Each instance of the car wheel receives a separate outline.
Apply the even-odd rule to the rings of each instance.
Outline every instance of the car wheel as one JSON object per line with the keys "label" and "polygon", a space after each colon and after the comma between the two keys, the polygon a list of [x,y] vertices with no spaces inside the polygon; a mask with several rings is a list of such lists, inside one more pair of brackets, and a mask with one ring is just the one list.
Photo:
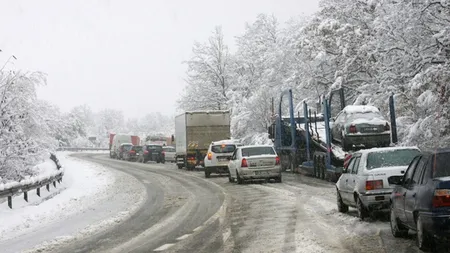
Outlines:
{"label": "car wheel", "polygon": [[243,184],[243,180],[240,176],[238,172],[239,171],[236,171],[237,183],[239,184]]}
{"label": "car wheel", "polygon": [[347,205],[344,203],[338,190],[336,188],[337,192],[336,194],[337,196],[337,201],[338,211],[342,213],[347,213],[349,209],[348,205]]}
{"label": "car wheel", "polygon": [[390,215],[390,223],[391,231],[394,237],[406,237],[406,236],[408,233],[408,229],[403,227],[402,224],[399,223],[398,219],[395,214],[394,209],[392,206],[392,202],[391,204]]}
{"label": "car wheel", "polygon": [[178,169],[182,169],[183,167],[183,165],[177,165]]}
{"label": "car wheel", "polygon": [[432,239],[424,229],[423,227],[423,223],[422,219],[420,215],[418,215],[416,223],[416,243],[417,247],[421,250],[425,250],[429,249],[432,245],[433,241]]}
{"label": "car wheel", "polygon": [[165,160],[162,160],[161,163],[164,164],[165,164]]}
{"label": "car wheel", "polygon": [[281,175],[275,179],[275,182],[278,183],[282,183],[282,175]]}
{"label": "car wheel", "polygon": [[228,177],[230,183],[233,183],[234,182],[234,178],[231,177],[231,174],[229,174]]}
{"label": "car wheel", "polygon": [[357,205],[358,217],[362,220],[366,219],[368,216],[368,212],[366,208],[364,206],[360,198],[358,196],[357,201]]}
{"label": "car wheel", "polygon": [[210,178],[211,172],[206,169],[205,170],[205,178]]}

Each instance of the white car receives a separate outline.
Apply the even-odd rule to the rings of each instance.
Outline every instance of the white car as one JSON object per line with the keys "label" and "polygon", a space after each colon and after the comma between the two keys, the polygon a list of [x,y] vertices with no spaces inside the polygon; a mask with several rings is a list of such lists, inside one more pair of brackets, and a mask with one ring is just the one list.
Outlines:
{"label": "white car", "polygon": [[413,158],[421,152],[417,147],[387,147],[385,148],[377,148],[362,150],[356,152],[352,154],[347,166],[336,184],[337,194],[337,201],[338,211],[343,213],[347,212],[349,206],[357,208],[359,217],[363,219],[367,217],[376,211],[388,212],[390,207],[390,196],[395,186],[395,182],[400,178],[402,178]]}
{"label": "white car", "polygon": [[238,184],[242,184],[245,180],[260,179],[264,179],[266,180],[273,179],[277,182],[282,182],[281,167],[279,158],[273,146],[267,145],[254,145],[250,146],[242,146],[237,148],[234,152],[228,165],[229,171],[229,181],[232,182],[236,180]]}
{"label": "white car", "polygon": [[220,141],[216,141],[211,143],[208,149],[207,154],[204,159],[205,173],[206,178],[210,177],[210,173],[228,174],[228,163],[233,153],[238,147],[243,145],[235,142],[231,140],[222,140]]}
{"label": "white car", "polygon": [[167,162],[175,162],[176,160],[176,151],[174,147],[170,146],[163,146],[163,151],[166,163]]}

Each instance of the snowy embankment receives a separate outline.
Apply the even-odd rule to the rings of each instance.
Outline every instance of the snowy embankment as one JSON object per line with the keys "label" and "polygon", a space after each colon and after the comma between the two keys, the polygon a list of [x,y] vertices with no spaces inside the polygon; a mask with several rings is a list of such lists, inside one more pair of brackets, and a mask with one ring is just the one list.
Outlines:
{"label": "snowy embankment", "polygon": [[139,208],[146,196],[144,188],[136,179],[126,174],[95,164],[69,157],[69,153],[58,153],[58,157],[65,171],[62,184],[57,184],[56,190],[52,185],[49,193],[45,188],[41,190],[41,197],[36,196],[35,191],[29,193],[29,203],[25,202],[22,195],[13,198],[14,207],[10,210],[6,203],[0,203],[0,246],[3,252],[17,252],[33,248],[37,251],[48,249],[55,245],[80,239],[91,234],[107,228],[125,219]]}

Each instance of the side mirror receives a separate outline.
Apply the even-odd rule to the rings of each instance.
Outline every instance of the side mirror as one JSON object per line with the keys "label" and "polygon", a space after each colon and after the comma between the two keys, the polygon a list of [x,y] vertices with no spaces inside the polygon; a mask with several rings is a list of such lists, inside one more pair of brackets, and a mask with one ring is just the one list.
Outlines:
{"label": "side mirror", "polygon": [[398,185],[402,185],[403,183],[403,177],[392,177],[390,181],[391,184]]}

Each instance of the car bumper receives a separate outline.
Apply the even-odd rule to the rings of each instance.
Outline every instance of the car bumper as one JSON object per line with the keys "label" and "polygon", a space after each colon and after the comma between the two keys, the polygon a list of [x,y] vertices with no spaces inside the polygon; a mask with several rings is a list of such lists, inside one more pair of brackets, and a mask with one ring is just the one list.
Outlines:
{"label": "car bumper", "polygon": [[350,145],[365,145],[366,147],[370,147],[385,146],[390,144],[391,140],[390,133],[385,133],[381,134],[357,134],[353,135],[349,134],[345,136],[346,143]]}
{"label": "car bumper", "polygon": [[241,178],[246,180],[253,179],[265,179],[276,178],[281,177],[281,170],[280,168],[260,169],[242,169],[242,167],[239,171],[239,174]]}
{"label": "car bumper", "polygon": [[368,192],[360,195],[360,198],[362,202],[365,207],[372,211],[376,211],[387,212],[390,210],[390,198],[392,191],[392,190],[387,189],[389,190],[387,190]]}
{"label": "car bumper", "polygon": [[215,173],[224,173],[228,174],[229,173],[229,169],[228,166],[206,166],[205,169],[206,172]]}
{"label": "car bumper", "polygon": [[420,213],[423,223],[424,229],[436,237],[441,238],[450,239],[450,215],[439,215],[431,213]]}

